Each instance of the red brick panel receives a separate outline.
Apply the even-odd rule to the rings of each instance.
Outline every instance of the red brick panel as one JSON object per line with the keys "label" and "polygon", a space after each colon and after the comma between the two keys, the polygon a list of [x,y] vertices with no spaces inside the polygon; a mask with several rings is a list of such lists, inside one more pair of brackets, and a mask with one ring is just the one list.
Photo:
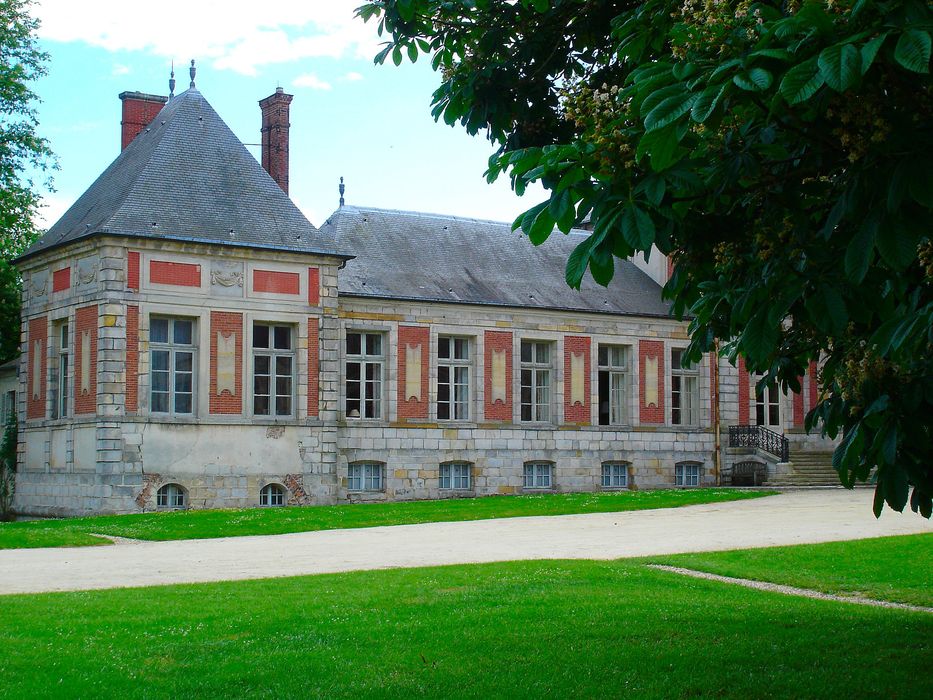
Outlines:
{"label": "red brick panel", "polygon": [[793,422],[795,426],[803,427],[804,423],[805,414],[803,390],[804,376],[797,377],[801,387],[800,392],[793,392]]}
{"label": "red brick panel", "polygon": [[[243,336],[243,317],[242,313],[212,311],[210,323],[210,389],[209,410],[210,414],[241,414],[243,405],[242,394]],[[219,332],[224,338],[235,337],[235,394],[231,395],[227,388],[221,395],[217,396],[218,347],[217,336]]]}
{"label": "red brick panel", "polygon": [[126,324],[126,334],[127,338],[125,370],[126,376],[126,387],[125,408],[128,413],[134,413],[138,411],[138,374],[139,352],[139,306],[127,306]]}
{"label": "red brick panel", "polygon": [[[484,362],[484,388],[485,392],[484,409],[484,415],[486,420],[512,421],[512,380],[513,348],[512,333],[508,331],[485,331],[484,336],[485,353]],[[492,377],[493,351],[505,352],[505,393],[506,397],[504,403],[500,398],[497,402],[492,402]]]}
{"label": "red brick panel", "polygon": [[[29,320],[27,332],[28,351],[26,377],[26,404],[27,418],[32,419],[44,418],[46,414],[47,366],[48,318],[43,316]],[[34,376],[34,370],[38,360],[39,374],[38,391],[34,394],[33,388]]]}
{"label": "red brick panel", "polygon": [[[591,364],[590,349],[591,341],[589,337],[573,336],[564,336],[564,421],[569,423],[584,424],[589,424],[591,416]],[[572,355],[583,355],[584,369],[583,403],[571,401],[573,390],[578,388],[572,386]]]}
{"label": "red brick panel", "polygon": [[817,361],[811,361],[809,367],[809,409],[813,409],[817,404],[819,400],[818,392],[818,376]]}
{"label": "red brick panel", "polygon": [[[664,398],[665,394],[664,367],[664,345],[663,341],[641,340],[639,344],[639,392],[640,422],[662,424],[665,420]],[[647,403],[646,390],[646,372],[647,362],[651,359],[657,359],[657,383],[658,387],[657,402]]]}
{"label": "red brick panel", "polygon": [[319,323],[317,317],[308,317],[308,384],[307,413],[309,417],[319,417]]}
{"label": "red brick panel", "polygon": [[[96,413],[97,369],[98,328],[99,310],[97,305],[77,309],[75,313],[74,354],[75,358],[74,369],[74,414],[91,414]],[[87,391],[82,389],[81,372],[83,365],[83,336],[86,331],[89,336],[89,349],[90,353],[88,385]]]}
{"label": "red brick panel", "polygon": [[[398,370],[397,397],[398,415],[399,419],[426,419],[428,415],[428,406],[429,328],[423,327],[398,326]],[[420,398],[406,400],[406,383],[408,372],[420,372]],[[407,367],[406,348],[421,345],[421,367]]]}
{"label": "red brick panel", "polygon": [[253,290],[256,292],[295,295],[300,294],[300,277],[298,273],[273,271],[257,269],[253,271]]}
{"label": "red brick panel", "polygon": [[137,291],[140,289],[140,252],[128,251],[127,268],[127,289]]}
{"label": "red brick panel", "polygon": [[150,282],[156,284],[192,287],[201,287],[201,265],[195,264],[152,260],[150,264]]}
{"label": "red brick panel", "polygon": [[70,289],[71,285],[71,267],[67,267],[53,272],[53,292],[58,292]]}
{"label": "red brick panel", "polygon": [[319,306],[320,302],[320,273],[319,268],[311,267],[308,270],[308,302],[310,306]]}
{"label": "red brick panel", "polygon": [[738,421],[740,425],[750,425],[749,415],[750,409],[750,383],[751,379],[746,367],[744,357],[740,356],[738,359]]}

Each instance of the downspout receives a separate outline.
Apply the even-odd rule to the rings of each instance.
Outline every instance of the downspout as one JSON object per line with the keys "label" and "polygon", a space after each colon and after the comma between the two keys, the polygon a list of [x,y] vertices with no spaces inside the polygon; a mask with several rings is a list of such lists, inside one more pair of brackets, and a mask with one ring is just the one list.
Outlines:
{"label": "downspout", "polygon": [[711,396],[713,404],[713,414],[712,419],[714,435],[714,467],[716,478],[716,486],[722,486],[721,469],[721,437],[720,422],[719,359],[719,345],[718,340],[715,340],[711,365]]}

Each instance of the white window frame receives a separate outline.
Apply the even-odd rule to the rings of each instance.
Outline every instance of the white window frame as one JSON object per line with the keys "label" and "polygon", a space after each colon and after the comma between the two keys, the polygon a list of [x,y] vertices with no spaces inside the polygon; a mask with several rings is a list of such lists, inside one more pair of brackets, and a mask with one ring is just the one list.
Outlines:
{"label": "white window frame", "polygon": [[683,462],[675,464],[675,486],[686,487],[696,487],[700,485],[702,473],[702,465],[695,462]]}
{"label": "white window frame", "polygon": [[286,499],[286,489],[278,483],[273,482],[267,484],[260,489],[259,500],[260,507],[280,507],[285,505]]}
{"label": "white window frame", "polygon": [[[154,314],[150,316],[149,347],[149,412],[156,415],[177,416],[195,416],[197,412],[197,370],[198,366],[197,345],[197,323],[195,318]],[[175,322],[191,323],[191,343],[180,343],[175,340]],[[153,340],[152,328],[155,321],[165,321],[167,325],[166,341]],[[191,411],[176,411],[178,395],[190,394]],[[155,409],[154,394],[167,394],[168,410],[162,411]],[[168,361],[166,370],[156,370],[155,356],[157,352],[167,353]],[[155,377],[156,373],[166,373],[168,377],[167,389],[156,391]],[[178,375],[190,375],[190,391],[177,391]],[[190,355],[191,366],[188,371],[178,369],[179,356]]]}
{"label": "white window frame", "polygon": [[472,464],[468,462],[448,462],[439,464],[439,490],[471,490],[473,486],[472,479]]}
{"label": "white window frame", "polygon": [[55,376],[51,384],[54,394],[52,404],[52,419],[60,419],[69,417],[69,385],[68,380],[70,352],[69,351],[70,331],[68,319],[54,323],[53,328],[55,340],[53,364]]}
{"label": "white window frame", "polygon": [[608,461],[601,464],[601,487],[604,489],[625,489],[629,487],[629,474],[630,464],[626,462],[616,461]]}
{"label": "white window frame", "polygon": [[[550,341],[528,340],[522,339],[520,345],[520,423],[546,423],[551,421],[551,400],[553,347],[554,343]],[[525,348],[529,348],[529,360],[525,359]],[[525,390],[528,391],[529,400],[525,401]],[[542,349],[547,359],[540,358]]]}
{"label": "white window frame", "polygon": [[[781,398],[782,394],[777,384],[766,386],[759,392],[758,383],[765,375],[759,374],[752,375],[755,385],[754,389],[755,401],[755,425],[766,427],[773,430],[779,430],[783,427]],[[776,414],[776,420],[772,420]]]}
{"label": "white window frame", "polygon": [[380,462],[361,461],[348,463],[347,490],[351,492],[381,492],[385,490],[385,464]]}
{"label": "white window frame", "polygon": [[[617,344],[606,344],[600,343],[597,347],[597,369],[598,412],[597,419],[600,425],[614,426],[627,424],[628,416],[629,359],[630,355],[629,346]],[[602,415],[602,375],[607,375],[608,391],[608,422],[603,422]],[[602,356],[604,348],[606,352],[605,361]],[[617,352],[618,356],[614,357]]]}
{"label": "white window frame", "polygon": [[552,489],[554,485],[554,463],[545,461],[531,461],[523,463],[523,489],[542,489],[540,490]]}
{"label": "white window frame", "polygon": [[685,348],[673,348],[670,350],[671,386],[670,400],[671,406],[671,425],[694,427],[699,424],[699,367],[684,367],[682,360]]}
{"label": "white window frame", "polygon": [[[386,333],[381,331],[347,330],[344,344],[345,350],[343,379],[344,385],[344,417],[351,420],[359,420],[363,419],[378,420],[383,418],[385,404],[384,397],[386,378]],[[360,336],[359,353],[350,353],[350,336]],[[378,351],[370,352],[369,338],[378,338]],[[357,379],[350,378],[350,365],[358,365]],[[358,385],[357,396],[351,399],[350,385]],[[350,408],[350,401],[358,402],[358,408]],[[372,377],[367,376],[371,371]]]}
{"label": "white window frame", "polygon": [[175,483],[167,483],[159,488],[156,495],[156,506],[160,509],[183,509],[187,507],[188,503],[188,494],[186,489],[179,484]]}
{"label": "white window frame", "polygon": [[[297,356],[296,350],[297,334],[294,324],[279,322],[254,321],[252,329],[251,387],[252,401],[252,416],[269,419],[295,418],[296,414]],[[257,347],[256,329],[263,327],[269,329],[267,346]],[[276,332],[279,328],[288,332],[288,348],[276,347]],[[260,376],[268,378],[267,393],[257,393],[257,380]],[[268,373],[257,373],[257,358],[268,358]],[[278,392],[278,379],[289,379],[289,393]],[[268,412],[257,412],[257,401],[265,397],[268,401]],[[278,368],[280,359],[289,361],[290,372],[279,373]],[[278,403],[280,399],[288,399],[288,412],[279,412]]]}
{"label": "white window frame", "polygon": [[[472,391],[471,386],[472,373],[471,366],[473,355],[469,338],[460,336],[440,335],[438,339],[437,358],[437,387],[436,402],[437,420],[442,421],[469,421],[471,413],[470,408]],[[447,401],[441,401],[441,387],[447,387]],[[447,381],[442,381],[441,375],[447,372]],[[447,416],[442,416],[442,407],[446,407]],[[447,349],[447,357],[442,355],[445,345]],[[459,357],[457,351],[462,351]]]}

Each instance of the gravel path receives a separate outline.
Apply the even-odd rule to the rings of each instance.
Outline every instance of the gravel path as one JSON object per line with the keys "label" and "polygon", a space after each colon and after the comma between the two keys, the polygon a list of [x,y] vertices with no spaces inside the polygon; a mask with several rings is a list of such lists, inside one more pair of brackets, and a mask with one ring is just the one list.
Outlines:
{"label": "gravel path", "polygon": [[933,531],[933,523],[913,513],[886,512],[876,521],[871,512],[872,490],[832,489],[788,492],[759,499],[646,511],[421,524],[261,536],[164,542],[132,542],[106,547],[0,550],[0,594],[97,589],[262,578],[359,570],[532,559],[606,559],[821,542]]}
{"label": "gravel path", "polygon": [[930,613],[933,613],[933,608],[929,607],[873,599],[860,596],[849,596],[830,594],[814,590],[795,587],[786,585],[721,575],[679,567],[656,564],[647,565],[652,568],[697,578],[739,585],[749,588],[766,591],[817,599],[837,601],[880,607],[900,609]]}

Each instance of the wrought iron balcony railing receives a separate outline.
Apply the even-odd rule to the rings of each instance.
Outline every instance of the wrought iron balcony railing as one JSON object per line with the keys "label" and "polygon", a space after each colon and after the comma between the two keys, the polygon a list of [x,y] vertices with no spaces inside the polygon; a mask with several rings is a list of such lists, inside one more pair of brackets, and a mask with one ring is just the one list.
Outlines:
{"label": "wrought iron balcony railing", "polygon": [[753,425],[738,425],[729,427],[729,447],[747,447],[760,449],[776,456],[783,462],[787,462],[789,458],[789,441],[784,435],[775,432],[763,426]]}

